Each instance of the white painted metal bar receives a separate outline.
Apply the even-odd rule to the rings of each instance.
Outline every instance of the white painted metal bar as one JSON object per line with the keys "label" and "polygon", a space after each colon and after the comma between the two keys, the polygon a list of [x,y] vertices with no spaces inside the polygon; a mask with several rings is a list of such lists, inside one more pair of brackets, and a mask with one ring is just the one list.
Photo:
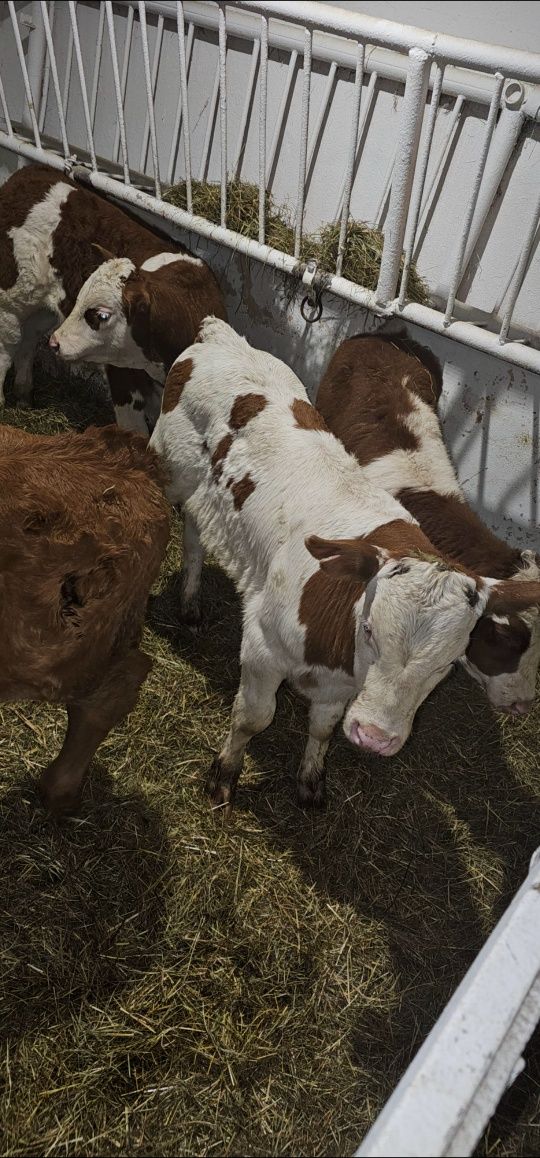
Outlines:
{"label": "white painted metal bar", "polygon": [[252,49],[249,75],[246,87],[244,103],[240,120],[235,160],[233,166],[233,171],[237,179],[240,177],[241,165],[245,143],[245,139],[249,115],[252,102],[257,72],[257,67],[260,48],[260,41],[256,38],[253,43]]}
{"label": "white painted metal bar", "polygon": [[[446,131],[427,191],[424,196],[421,206],[419,222],[417,228],[417,239],[423,230],[430,207],[432,198],[456,134],[460,126],[465,98],[460,94],[455,101]],[[417,250],[413,250],[413,259],[417,254]]]}
{"label": "white painted metal bar", "polygon": [[67,118],[67,112],[69,100],[69,94],[71,79],[73,52],[74,41],[72,28],[69,27],[68,41],[66,53],[66,62],[62,98],[64,117]]}
{"label": "white painted metal bar", "polygon": [[8,0],[8,8],[12,24],[16,47],[23,80],[26,98],[35,145],[39,148],[41,147],[41,138],[37,121],[34,100],[27,68],[17,17],[15,6],[13,0]]}
{"label": "white painted metal bar", "polygon": [[376,226],[380,229],[382,225],[382,221],[384,216],[384,210],[391,190],[395,164],[395,156],[390,159],[383,184],[382,192],[379,201],[378,206],[373,219]]}
{"label": "white painted metal bar", "polygon": [[[120,104],[123,108],[126,93],[132,37],[134,17],[134,7],[129,7],[127,14],[121,79],[120,82]],[[118,159],[121,138],[120,129],[120,122],[117,118],[112,158],[115,163]],[[118,92],[116,82],[116,75],[114,71],[114,60],[113,62],[113,72],[115,84],[115,91],[118,109]],[[111,34],[109,25],[109,40]]]}
{"label": "white painted metal bar", "polygon": [[410,269],[424,186],[441,93],[444,71],[444,67],[435,62],[435,76],[426,124],[424,137],[421,141],[408,216],[404,242],[404,261],[399,296],[399,306],[403,305],[405,300]]}
{"label": "white painted metal bar", "polygon": [[357,1151],[358,1158],[389,1158],[396,1155],[413,1155],[417,1158],[470,1155],[505,1090],[523,1068],[522,1052],[540,1018],[540,849],[532,858],[529,874],[469,970],[374,1125]]}
{"label": "white painted metal bar", "polygon": [[[161,52],[164,26],[164,17],[158,16],[154,49],[152,62],[151,81],[152,103],[155,110],[155,97]],[[147,113],[144,129],[141,150],[139,167],[141,172],[146,172],[146,168],[148,148],[150,137],[150,126],[149,117]]]}
{"label": "white painted metal bar", "polygon": [[220,75],[219,60],[218,60],[213,87],[208,106],[208,115],[199,171],[199,180],[205,180],[206,177],[216,112],[219,94],[220,80]]}
{"label": "white painted metal bar", "polygon": [[90,113],[92,128],[94,130],[97,100],[102,54],[104,32],[105,10],[103,4],[99,4],[99,10],[97,40],[92,85],[92,89],[90,105]]}
{"label": "white painted metal bar", "polygon": [[277,115],[272,142],[270,148],[266,172],[266,182],[269,182],[273,169],[281,135],[285,114],[290,99],[291,91],[294,82],[298,58],[298,52],[294,49],[291,53],[288,66],[286,80],[283,88],[281,100]]}
{"label": "white painted metal bar", "polygon": [[187,80],[190,63],[194,37],[194,24],[189,24],[186,46],[183,4],[181,0],[177,0],[177,31],[179,60],[180,82],[179,96],[169,158],[169,165],[167,179],[169,184],[173,183],[176,164],[176,160],[180,134],[183,122],[184,130],[184,157],[187,207],[188,212],[192,212],[192,181],[191,148]]}
{"label": "white painted metal bar", "polygon": [[56,58],[53,41],[46,0],[41,0],[42,17],[48,53],[48,58],[50,70],[52,76],[60,127],[60,132],[65,159],[69,157],[69,147],[61,93]]}
{"label": "white painted metal bar", "polygon": [[125,75],[123,92],[120,79],[114,24],[114,18],[112,0],[105,0],[105,5],[114,81],[119,136],[121,146],[124,182],[129,185],[130,179],[127,144],[124,115],[123,102],[127,80],[127,72],[129,57],[129,49],[131,41],[131,26],[126,31],[126,43],[124,55]]}
{"label": "white painted metal bar", "polygon": [[[50,81],[50,53],[47,53],[45,61],[42,93],[38,121],[40,133],[43,132],[45,120],[49,89]],[[48,9],[47,13],[51,34],[54,28],[55,0],[49,0]]]}
{"label": "white painted metal bar", "polygon": [[[47,57],[45,32],[41,16],[39,0],[32,0],[29,6],[29,13],[26,14],[28,35],[26,46],[26,64],[31,91],[34,95],[34,109],[39,128],[39,118],[43,101],[44,76]],[[28,128],[32,128],[32,121],[26,102],[22,114],[22,124]],[[25,24],[25,15],[21,19],[21,26]]]}
{"label": "white painted metal bar", "polygon": [[73,33],[73,38],[75,54],[79,76],[87,138],[92,167],[95,171],[97,168],[97,163],[94,144],[87,89],[84,71],[76,13],[74,0],[68,0],[71,25]]}
{"label": "white painted metal bar", "polygon": [[355,167],[357,145],[365,60],[365,46],[360,42],[357,46],[357,57],[354,86],[354,93],[348,159],[345,177],[345,181],[336,266],[336,274],[341,277],[345,252],[346,237]]}
{"label": "white painted metal bar", "polygon": [[147,100],[148,115],[152,155],[155,193],[157,198],[161,198],[161,188],[154,108],[152,81],[149,56],[145,0],[139,0],[138,6],[144,71]]}
{"label": "white painted metal bar", "polygon": [[224,228],[226,224],[227,200],[227,98],[226,73],[226,17],[224,4],[220,3],[219,8],[218,38],[219,54],[219,95],[220,117],[220,148],[221,170],[221,196],[220,223]]}
{"label": "white painted metal bar", "polygon": [[517,145],[525,120],[522,110],[503,107],[496,123],[489,151],[463,259],[463,273],[466,271],[499,188]]}
{"label": "white painted metal bar", "polygon": [[414,48],[409,52],[409,68],[401,110],[398,142],[395,159],[393,180],[377,289],[377,300],[381,303],[388,302],[395,294],[399,273],[405,229],[424,110],[430,64],[430,60],[424,51]]}
{"label": "white painted metal bar", "polygon": [[450,279],[450,287],[445,315],[445,326],[450,324],[457,293],[462,276],[464,255],[477,202],[480,188],[498,112],[504,80],[503,74],[497,73],[496,78],[497,82],[487,119],[482,146],[474,181],[466,211],[461,235],[454,258],[453,269]]}
{"label": "white painted metal bar", "polygon": [[0,104],[2,108],[2,112],[6,125],[7,133],[9,137],[13,137],[13,129],[5,93],[1,75],[0,76]]}
{"label": "white painted metal bar", "polygon": [[265,214],[266,192],[265,186],[266,174],[266,149],[267,127],[267,83],[268,61],[268,20],[262,15],[261,20],[260,57],[259,88],[259,224],[258,237],[260,245],[265,243]]}
{"label": "white painted metal bar", "polygon": [[302,237],[305,189],[310,101],[312,50],[312,32],[306,28],[304,46],[302,99],[300,136],[297,206],[296,207],[294,255],[297,259],[300,255]]}
{"label": "white painted metal bar", "polygon": [[[361,145],[365,127],[375,99],[378,76],[377,72],[372,72],[370,78],[364,100],[362,102],[362,114],[359,122],[355,155],[353,169],[353,186],[354,184],[354,176],[357,171],[361,155]],[[347,184],[348,175],[346,170],[343,180],[336,208],[335,219],[339,218],[343,207]]]}
{"label": "white painted metal bar", "polygon": [[330,102],[334,88],[337,70],[337,65],[335,61],[332,61],[330,66],[315,125],[311,135],[311,139],[308,148],[307,171],[310,172],[318,145],[323,124]]}
{"label": "white painted metal bar", "polygon": [[509,289],[505,312],[499,336],[499,340],[502,345],[506,342],[515,306],[527,269],[536,233],[540,223],[540,196],[536,205],[535,212],[532,217],[530,223],[515,271]]}

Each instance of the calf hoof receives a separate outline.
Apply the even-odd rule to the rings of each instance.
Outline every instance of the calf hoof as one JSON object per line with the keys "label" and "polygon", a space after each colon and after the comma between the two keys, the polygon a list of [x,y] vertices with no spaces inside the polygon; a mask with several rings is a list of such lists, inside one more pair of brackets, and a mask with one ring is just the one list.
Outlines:
{"label": "calf hoof", "polygon": [[70,815],[78,811],[81,798],[81,788],[49,774],[47,768],[41,775],[38,786],[39,795],[45,808],[56,816]]}
{"label": "calf hoof", "polygon": [[236,786],[232,779],[231,773],[223,764],[219,757],[215,757],[207,776],[206,791],[210,798],[212,810],[220,814],[224,821],[229,821],[232,815]]}
{"label": "calf hoof", "polygon": [[303,781],[299,781],[297,785],[297,801],[300,807],[307,809],[314,809],[321,810],[325,808],[327,803],[326,787],[324,781],[320,780],[314,783]]}

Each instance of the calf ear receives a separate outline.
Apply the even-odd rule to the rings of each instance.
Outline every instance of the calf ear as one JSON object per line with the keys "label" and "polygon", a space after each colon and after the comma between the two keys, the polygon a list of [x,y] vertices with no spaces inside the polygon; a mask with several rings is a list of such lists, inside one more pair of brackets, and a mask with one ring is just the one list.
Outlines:
{"label": "calf ear", "polygon": [[518,612],[534,606],[540,606],[540,582],[534,581],[507,580],[496,583],[491,586],[488,597],[485,613],[505,615]]}
{"label": "calf ear", "polygon": [[147,287],[143,279],[135,274],[131,274],[127,279],[123,288],[123,299],[126,315],[129,321],[136,316],[142,316],[148,314],[150,307],[150,295]]}
{"label": "calf ear", "polygon": [[321,569],[337,578],[353,579],[366,584],[387,560],[388,556],[386,552],[363,539],[337,540],[326,540],[313,535],[305,540],[306,549],[320,562]]}
{"label": "calf ear", "polygon": [[97,251],[101,257],[103,261],[107,261],[115,259],[117,255],[116,255],[96,242],[91,243],[93,249]]}

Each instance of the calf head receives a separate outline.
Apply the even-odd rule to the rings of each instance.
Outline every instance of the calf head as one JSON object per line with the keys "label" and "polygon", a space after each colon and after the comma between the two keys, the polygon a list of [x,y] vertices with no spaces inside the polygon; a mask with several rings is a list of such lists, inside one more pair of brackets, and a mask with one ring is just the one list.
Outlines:
{"label": "calf head", "polygon": [[[538,559],[532,551],[522,551],[523,568],[519,570],[510,583],[500,583],[500,604],[496,604],[494,595],[491,601],[491,614],[482,616],[472,633],[467,651],[461,662],[485,690],[491,704],[496,710],[518,716],[528,714],[534,703],[536,679],[540,658],[540,615],[537,607],[521,606],[519,597],[521,590],[525,596],[531,582],[540,581],[540,568]],[[504,598],[504,591],[511,589],[514,594],[513,602]]]}
{"label": "calf head", "polygon": [[367,539],[327,540],[312,537],[305,542],[308,549],[319,561],[322,569],[337,579],[354,580],[366,587],[362,605],[359,594],[356,615],[354,655],[354,677],[359,693],[350,704],[344,718],[344,733],[352,743],[385,756],[395,755],[409,736],[416,711],[432,689],[448,674],[454,662],[465,653],[471,634],[483,612],[506,614],[540,603],[540,582],[499,582],[453,570],[440,558],[411,556],[396,558]]}

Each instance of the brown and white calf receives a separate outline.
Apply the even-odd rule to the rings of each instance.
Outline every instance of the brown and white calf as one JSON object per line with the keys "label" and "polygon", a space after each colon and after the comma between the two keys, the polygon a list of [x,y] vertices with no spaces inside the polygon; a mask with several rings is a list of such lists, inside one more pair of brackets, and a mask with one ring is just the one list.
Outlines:
{"label": "brown and white calf", "polygon": [[157,575],[167,542],[169,522],[158,463],[141,438],[112,427],[48,436],[37,436],[0,424],[0,701],[43,700],[67,705],[68,726],[61,752],[42,774],[41,789],[48,805],[60,811],[77,803],[84,775],[97,748],[111,730],[135,705],[138,692],[151,666],[151,659],[138,648],[150,586]]}
{"label": "brown and white calf", "polygon": [[[31,165],[13,174],[0,190],[0,405],[3,399],[3,383],[11,362],[15,362],[15,383],[20,396],[28,401],[32,386],[31,370],[37,337],[75,309],[66,333],[63,328],[49,341],[53,350],[71,360],[84,360],[107,365],[107,374],[118,425],[147,434],[159,414],[162,386],[169,368],[182,349],[194,340],[202,319],[209,313],[225,316],[222,296],[214,276],[206,264],[164,234],[160,234],[94,192],[77,186],[61,173],[42,165]],[[95,298],[87,294],[83,311],[77,315],[78,296],[90,277],[90,285],[104,287]]]}
{"label": "brown and white calf", "polygon": [[353,744],[389,756],[399,750],[409,734],[417,708],[466,648],[471,631],[488,603],[505,611],[518,586],[521,599],[540,599],[540,584],[502,584],[448,566],[404,508],[386,492],[370,485],[358,463],[328,430],[295,374],[277,358],[254,349],[221,320],[205,320],[198,341],[173,365],[164,390],[162,412],[151,441],[166,465],[169,499],[185,506],[188,547],[196,549],[196,532],[232,578],[243,598],[242,674],[228,738],[214,766],[213,801],[229,811],[248,740],[271,724],[278,685],[287,679],[310,700],[309,738],[299,773],[299,798],[303,803],[320,804],[324,798],[324,759],[332,730],[345,711],[344,731]]}
{"label": "brown and white calf", "polygon": [[[432,353],[403,335],[383,335],[348,338],[336,351],[319,386],[317,405],[328,426],[357,459],[372,482],[393,494],[414,516],[437,550],[466,568],[506,581],[526,582],[540,579],[539,561],[532,551],[521,551],[498,539],[466,503],[444,444],[436,409],[442,386],[441,367]],[[536,607],[520,611],[510,603],[504,612],[483,615],[475,628],[462,661],[472,676],[483,686],[493,707],[515,715],[526,714],[534,702],[536,675],[540,659],[540,616]]]}

